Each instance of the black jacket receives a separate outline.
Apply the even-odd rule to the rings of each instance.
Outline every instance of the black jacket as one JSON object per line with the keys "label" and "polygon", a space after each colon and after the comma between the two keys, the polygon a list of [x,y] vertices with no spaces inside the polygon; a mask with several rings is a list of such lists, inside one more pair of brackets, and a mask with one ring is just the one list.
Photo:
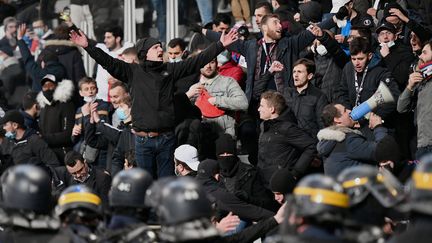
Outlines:
{"label": "black jacket", "polygon": [[272,192],[264,187],[262,178],[254,166],[247,164],[238,161],[235,167],[235,173],[231,177],[225,176],[221,174],[220,180],[228,191],[229,191],[241,199],[247,202],[255,205],[272,211],[276,211],[279,206],[273,198]]}
{"label": "black jacket", "polygon": [[328,103],[326,96],[319,89],[315,87],[310,83],[307,88],[300,93],[294,88],[289,87],[285,89],[283,94],[287,104],[291,109],[293,111],[297,121],[298,126],[305,131],[310,135],[315,138],[316,138],[318,132],[323,126],[321,119],[321,114],[323,109]]}
{"label": "black jacket", "polygon": [[125,159],[126,158],[127,158],[129,163],[133,164],[136,162],[134,161],[130,161],[133,157],[127,156],[130,155],[134,155],[135,153],[135,135],[132,133],[131,128],[132,124],[130,123],[126,123],[120,132],[117,144],[112,155],[112,165],[111,172],[112,176],[115,176],[117,172],[122,171]]}
{"label": "black jacket", "polygon": [[55,152],[60,162],[63,162],[63,158],[65,154],[72,149],[71,135],[74,123],[74,118],[75,108],[71,100],[74,86],[70,80],[64,80],[58,84],[53,94],[53,100],[50,105],[43,95],[42,91],[38,94],[37,99],[38,103],[41,108],[39,119],[40,132],[43,138],[48,144],[51,149]]}
{"label": "black jacket", "polygon": [[261,122],[261,131],[259,139],[258,164],[257,165],[262,174],[266,184],[268,184],[271,177],[275,171],[281,168],[287,168],[291,169],[294,176],[298,178],[305,173],[316,154],[315,145],[317,141],[290,121],[287,117],[289,114],[286,110],[277,118]]}
{"label": "black jacket", "polygon": [[[82,111],[82,106],[77,109],[77,110],[75,114],[75,125],[81,125],[82,127],[82,134],[77,136],[72,136],[72,141],[74,144],[84,140],[85,128],[85,124],[89,122],[85,120],[90,120],[90,116],[83,116]],[[112,105],[109,103],[99,99],[98,99],[94,101],[98,103],[96,110],[97,109],[98,114],[101,120],[101,121],[110,123],[110,115],[112,112]]]}
{"label": "black jacket", "polygon": [[31,163],[37,164],[42,163],[54,167],[60,165],[58,160],[56,156],[53,151],[49,148],[47,143],[38,135],[37,135],[35,130],[31,129],[27,129],[24,134],[22,138],[14,142],[11,153],[14,164],[24,164]]}
{"label": "black jacket", "polygon": [[104,170],[97,167],[93,167],[90,165],[88,165],[90,170],[90,177],[83,183],[81,183],[75,180],[74,179],[65,166],[59,167],[55,170],[58,176],[58,179],[64,183],[64,188],[67,188],[69,186],[79,184],[84,184],[93,190],[101,198],[103,206],[108,206],[109,201],[108,200],[108,193],[110,189],[111,185],[111,177],[109,173]]}
{"label": "black jacket", "polygon": [[[400,92],[396,82],[389,71],[385,68],[378,66],[369,65],[367,73],[364,79],[363,89],[360,95],[359,103],[363,102],[370,98],[376,91],[381,81],[387,85],[396,101],[399,96]],[[355,106],[356,98],[355,77],[356,73],[353,66],[352,61],[346,64],[343,70],[342,76],[340,80],[340,84],[339,89],[337,89],[336,100],[346,107],[347,109],[351,109]],[[395,112],[396,107],[396,103],[392,103],[383,105],[376,110],[375,113],[385,120],[390,115]],[[360,83],[363,75],[358,75],[358,80]]]}
{"label": "black jacket", "polygon": [[202,185],[204,189],[209,195],[215,199],[218,210],[229,212],[233,212],[233,214],[237,215],[241,218],[245,220],[257,221],[265,219],[271,217],[275,214],[270,211],[260,207],[245,202],[226,190],[224,187],[220,186],[214,178],[210,177],[205,177],[201,175],[203,174],[199,174],[194,178]]}
{"label": "black jacket", "polygon": [[[411,48],[403,44],[396,42],[396,44],[390,48],[390,53],[385,57],[378,55],[382,58],[381,63],[382,66],[388,69],[391,73],[398,85],[399,89],[401,92],[405,89],[408,82],[408,78],[410,73],[410,64],[414,61],[415,57],[412,52]],[[378,47],[377,52],[379,55],[381,47]]]}
{"label": "black jacket", "polygon": [[131,88],[131,94],[133,98],[131,111],[134,129],[138,131],[148,131],[158,132],[174,129],[175,123],[173,100],[174,90],[174,82],[185,76],[199,72],[201,67],[205,65],[215,58],[224,49],[222,44],[219,42],[210,46],[198,55],[178,63],[162,63],[145,61],[143,64],[130,64],[117,59],[113,58],[100,49],[89,45],[85,49],[96,62],[109,72],[112,76],[129,84]]}
{"label": "black jacket", "polygon": [[22,110],[20,110],[20,113],[23,115],[24,119],[24,123],[27,128],[29,128],[33,129],[37,131],[39,131],[39,127],[37,118],[34,118],[24,111]]}

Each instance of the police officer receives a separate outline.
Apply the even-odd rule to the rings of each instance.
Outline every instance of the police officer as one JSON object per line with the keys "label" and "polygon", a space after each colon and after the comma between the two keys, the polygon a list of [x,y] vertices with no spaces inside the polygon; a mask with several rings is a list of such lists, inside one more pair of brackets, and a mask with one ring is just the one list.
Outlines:
{"label": "police officer", "polygon": [[397,235],[388,243],[394,243],[411,242],[422,243],[431,242],[430,235],[432,224],[432,158],[430,155],[422,158],[421,162],[416,168],[412,176],[410,184],[410,191],[407,204],[400,208],[410,212],[410,222],[411,224],[407,231],[399,235]]}
{"label": "police officer", "polygon": [[294,190],[292,196],[287,197],[287,204],[286,221],[281,228],[280,235],[271,238],[266,241],[271,243],[292,242],[321,242],[319,243],[330,242],[334,243],[343,242],[348,242],[338,233],[342,228],[342,221],[349,206],[349,200],[348,195],[344,193],[342,186],[330,177],[318,174],[305,176],[297,185]]}
{"label": "police officer", "polygon": [[405,195],[403,187],[395,177],[386,169],[379,171],[376,167],[365,165],[350,167],[342,171],[337,178],[350,198],[349,216],[345,222],[346,226],[345,231],[347,237],[358,242],[374,242],[383,241],[385,236],[382,228],[386,224],[385,217],[390,218],[395,221],[402,219],[404,215],[398,213],[392,209],[395,205],[399,203],[404,199]]}
{"label": "police officer", "polygon": [[60,221],[51,215],[53,205],[54,205],[51,195],[51,183],[50,178],[46,172],[39,167],[27,164],[25,165],[18,165],[10,168],[1,176],[1,197],[0,224],[3,229],[0,233],[0,242],[41,242],[45,243],[50,242],[71,242],[71,238],[59,231],[60,225]]}
{"label": "police officer", "polygon": [[160,186],[161,190],[156,194],[154,190],[148,194],[156,197],[156,200],[149,200],[154,203],[158,203],[156,210],[161,222],[161,231],[159,235],[163,242],[204,242],[208,243],[219,242],[225,242],[220,236],[218,231],[211,222],[212,210],[211,203],[204,190],[194,179],[187,177],[181,177],[175,180],[166,181]]}
{"label": "police officer", "polygon": [[149,188],[153,181],[152,176],[144,170],[139,168],[133,168],[128,170],[124,170],[118,173],[113,180],[109,197],[109,204],[112,210],[112,216],[107,228],[109,229],[104,235],[104,241],[113,242],[156,242],[156,235],[146,224],[149,217],[150,209],[149,207],[145,206],[145,197],[147,189]]}
{"label": "police officer", "polygon": [[98,239],[98,234],[103,215],[102,208],[101,198],[94,193],[90,188],[84,185],[73,185],[65,189],[60,195],[57,205],[55,209],[56,215],[60,218],[62,225],[67,233],[73,238],[74,242],[96,242]]}

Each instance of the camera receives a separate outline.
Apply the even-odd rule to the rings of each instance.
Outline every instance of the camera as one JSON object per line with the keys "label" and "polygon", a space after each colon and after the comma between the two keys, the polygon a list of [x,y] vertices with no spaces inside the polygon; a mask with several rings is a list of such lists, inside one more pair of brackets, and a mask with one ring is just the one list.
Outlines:
{"label": "camera", "polygon": [[243,25],[236,25],[232,28],[235,29],[236,29],[238,34],[242,37],[245,37],[243,38],[247,39],[249,35],[250,34],[247,26]]}

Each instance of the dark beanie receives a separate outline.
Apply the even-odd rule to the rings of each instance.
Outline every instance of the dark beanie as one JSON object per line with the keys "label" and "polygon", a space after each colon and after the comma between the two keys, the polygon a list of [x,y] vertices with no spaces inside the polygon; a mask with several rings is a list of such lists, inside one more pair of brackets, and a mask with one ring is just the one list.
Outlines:
{"label": "dark beanie", "polygon": [[200,162],[198,166],[197,172],[197,176],[204,178],[212,177],[213,176],[218,173],[219,173],[219,166],[217,161],[212,159],[207,159],[205,160]]}
{"label": "dark beanie", "polygon": [[16,110],[10,110],[9,112],[8,110],[0,121],[0,124],[4,124],[8,122],[12,122],[16,123],[20,125],[20,127],[24,127],[25,126],[24,117],[21,113],[20,111]]}
{"label": "dark beanie", "polygon": [[397,16],[395,15],[390,14],[389,10],[392,8],[395,8],[400,10],[403,14],[403,15],[408,16],[408,14],[402,7],[402,6],[395,2],[390,2],[386,4],[385,3],[385,7],[383,13],[383,21],[385,21],[385,18],[391,16]]}
{"label": "dark beanie", "polygon": [[160,44],[162,43],[158,40],[154,38],[150,37],[147,38],[139,39],[136,44],[135,47],[137,51],[139,60],[146,60],[147,53],[150,48],[154,45],[156,44]]}
{"label": "dark beanie", "polygon": [[224,154],[224,153],[236,155],[236,141],[233,139],[231,135],[227,134],[221,134],[216,141],[216,155]]}
{"label": "dark beanie", "polygon": [[272,176],[270,180],[270,188],[272,192],[278,192],[284,194],[291,193],[294,189],[297,183],[292,173],[287,169],[280,169],[275,172]]}
{"label": "dark beanie", "polygon": [[375,153],[376,161],[378,162],[387,161],[389,160],[395,162],[399,162],[400,158],[400,154],[398,145],[393,137],[389,135],[388,135],[379,141],[376,147]]}
{"label": "dark beanie", "polygon": [[310,22],[315,23],[321,22],[322,18],[322,8],[320,3],[314,1],[310,1],[300,5],[299,7],[300,13],[301,22],[309,24]]}

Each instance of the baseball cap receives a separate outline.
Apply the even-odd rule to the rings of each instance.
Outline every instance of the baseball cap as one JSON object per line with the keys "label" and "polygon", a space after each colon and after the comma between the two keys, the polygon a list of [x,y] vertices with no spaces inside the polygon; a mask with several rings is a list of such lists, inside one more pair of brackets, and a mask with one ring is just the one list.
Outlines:
{"label": "baseball cap", "polygon": [[54,83],[56,83],[56,77],[52,74],[48,74],[44,76],[41,81],[41,85],[43,86],[45,82],[50,81]]}
{"label": "baseball cap", "polygon": [[332,0],[332,6],[333,6],[330,12],[331,13],[337,13],[339,11],[340,7],[341,7],[353,0]]}
{"label": "baseball cap", "polygon": [[388,30],[393,33],[396,33],[397,31],[396,27],[392,24],[388,22],[383,22],[378,28],[377,26],[376,33],[378,34],[383,30]]}
{"label": "baseball cap", "polygon": [[175,159],[184,163],[188,165],[188,167],[195,171],[197,171],[199,163],[200,163],[198,159],[198,152],[196,148],[188,144],[185,144],[180,146],[175,150],[174,155]]}

